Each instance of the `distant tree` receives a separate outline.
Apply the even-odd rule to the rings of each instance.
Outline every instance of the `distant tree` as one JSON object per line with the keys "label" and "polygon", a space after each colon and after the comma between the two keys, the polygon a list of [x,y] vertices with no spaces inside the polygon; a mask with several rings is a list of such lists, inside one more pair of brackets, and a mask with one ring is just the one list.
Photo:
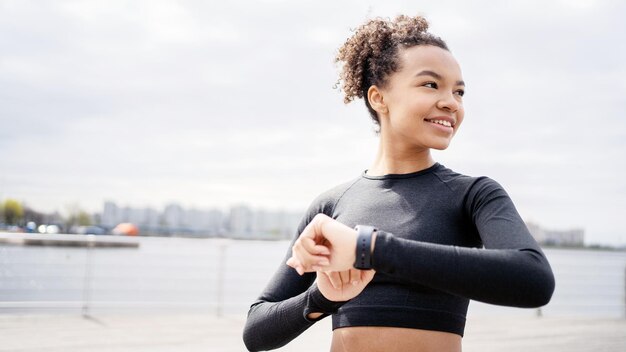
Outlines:
{"label": "distant tree", "polygon": [[17,225],[23,218],[24,214],[24,210],[22,205],[18,201],[11,199],[7,199],[2,206],[3,212],[2,210],[4,220],[6,224],[11,225]]}
{"label": "distant tree", "polygon": [[77,215],[77,222],[79,226],[88,226],[92,225],[92,222],[91,215],[84,211],[80,211]]}
{"label": "distant tree", "polygon": [[70,229],[75,226],[87,226],[92,225],[91,215],[79,208],[81,207],[76,203],[72,204],[66,205],[68,215],[64,222],[65,222],[66,229]]}
{"label": "distant tree", "polygon": [[84,211],[81,210],[77,212],[69,215],[65,220],[65,225],[68,230],[74,226],[88,226],[92,225],[93,221],[92,223],[91,215]]}

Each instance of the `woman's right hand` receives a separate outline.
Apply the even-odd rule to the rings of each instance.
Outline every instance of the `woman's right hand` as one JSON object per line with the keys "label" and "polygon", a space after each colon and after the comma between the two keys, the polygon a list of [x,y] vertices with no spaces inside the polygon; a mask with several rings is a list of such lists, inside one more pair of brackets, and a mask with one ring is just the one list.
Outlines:
{"label": "woman's right hand", "polygon": [[322,213],[316,215],[304,229],[292,247],[292,256],[287,260],[286,264],[294,268],[301,275],[307,272],[325,271],[328,272],[347,272],[354,267],[356,250],[357,234],[356,230]]}
{"label": "woman's right hand", "polygon": [[320,291],[328,300],[337,302],[342,301],[347,301],[359,295],[362,291],[373,278],[375,273],[375,270],[364,270],[351,269],[341,272],[327,272],[317,271],[317,276],[316,283]]}

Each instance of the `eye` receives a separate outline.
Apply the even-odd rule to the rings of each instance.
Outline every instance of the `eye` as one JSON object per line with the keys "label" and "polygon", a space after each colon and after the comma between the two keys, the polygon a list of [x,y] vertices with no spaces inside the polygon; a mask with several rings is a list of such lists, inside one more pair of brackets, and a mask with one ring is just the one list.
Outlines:
{"label": "eye", "polygon": [[456,91],[455,90],[455,94],[459,95],[459,96],[463,97],[465,93],[465,91],[466,90],[460,89]]}
{"label": "eye", "polygon": [[435,82],[427,82],[422,85],[425,87],[437,89],[438,87],[437,83]]}

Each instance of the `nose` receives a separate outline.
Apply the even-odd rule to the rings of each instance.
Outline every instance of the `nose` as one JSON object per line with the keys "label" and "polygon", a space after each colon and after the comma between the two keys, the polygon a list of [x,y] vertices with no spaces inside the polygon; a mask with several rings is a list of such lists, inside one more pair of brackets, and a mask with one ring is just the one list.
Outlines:
{"label": "nose", "polygon": [[437,107],[443,110],[446,110],[452,112],[452,113],[457,112],[460,106],[460,102],[457,100],[456,96],[452,93],[445,93],[443,94],[442,94],[438,102],[437,103]]}

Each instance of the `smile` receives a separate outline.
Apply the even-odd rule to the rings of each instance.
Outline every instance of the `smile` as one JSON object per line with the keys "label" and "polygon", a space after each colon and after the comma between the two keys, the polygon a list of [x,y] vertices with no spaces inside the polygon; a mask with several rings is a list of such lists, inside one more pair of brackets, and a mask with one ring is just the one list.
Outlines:
{"label": "smile", "polygon": [[426,121],[433,123],[442,125],[448,127],[452,127],[452,123],[448,121],[442,120],[426,120]]}

